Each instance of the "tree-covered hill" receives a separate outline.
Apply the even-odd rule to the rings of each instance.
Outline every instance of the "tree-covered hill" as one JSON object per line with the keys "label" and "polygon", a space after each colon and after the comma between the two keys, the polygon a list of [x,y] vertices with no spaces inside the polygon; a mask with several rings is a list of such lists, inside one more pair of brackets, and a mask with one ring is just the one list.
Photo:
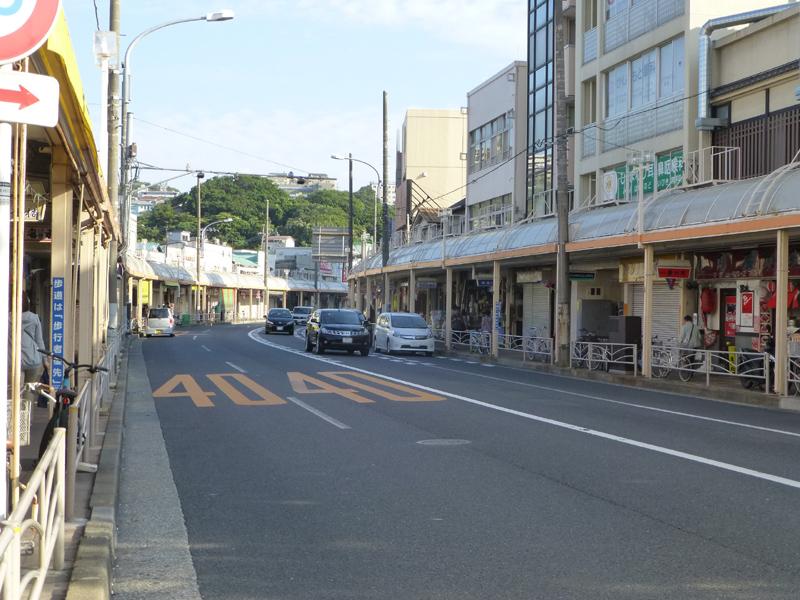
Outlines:
{"label": "tree-covered hill", "polygon": [[[346,227],[348,222],[348,192],[321,190],[303,196],[291,197],[266,178],[251,176],[227,176],[208,179],[201,184],[202,225],[230,217],[234,218],[233,222],[214,225],[213,235],[235,248],[259,248],[266,217],[267,198],[270,202],[270,231],[272,235],[292,235],[299,245],[310,245],[313,226]],[[197,189],[193,188],[168,202],[158,205],[151,212],[138,216],[138,239],[164,241],[167,231],[184,230],[196,233],[196,209]],[[358,239],[364,231],[372,232],[374,191],[365,187],[354,193],[354,238]],[[381,206],[378,210],[380,231]],[[211,229],[207,236],[212,236]]]}

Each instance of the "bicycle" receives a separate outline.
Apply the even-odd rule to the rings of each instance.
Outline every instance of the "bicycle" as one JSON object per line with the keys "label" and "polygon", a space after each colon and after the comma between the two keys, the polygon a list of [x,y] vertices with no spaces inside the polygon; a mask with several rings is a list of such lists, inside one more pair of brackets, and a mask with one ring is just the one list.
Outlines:
{"label": "bicycle", "polygon": [[539,337],[537,327],[530,327],[524,343],[524,359],[532,361],[549,362],[551,350],[550,347],[550,339]]}
{"label": "bicycle", "polygon": [[671,348],[674,344],[674,338],[670,339],[668,344],[658,339],[658,336],[654,336],[652,340],[652,350],[651,371],[653,378],[665,378],[674,368],[674,356]]}
{"label": "bicycle", "polygon": [[[43,456],[53,436],[54,429],[58,427],[67,428],[69,407],[77,400],[77,392],[69,387],[70,383],[69,377],[72,372],[84,369],[93,374],[99,371],[108,372],[107,368],[97,365],[90,365],[73,363],[51,352],[39,349],[38,352],[51,358],[61,361],[65,364],[63,386],[55,391],[50,385],[39,383],[31,383],[27,384],[28,389],[41,394],[54,404],[54,409],[43,433],[39,448],[38,459]],[[77,439],[82,438],[80,432]]]}
{"label": "bicycle", "polygon": [[698,360],[698,350],[689,348],[680,348],[680,356],[678,360],[678,375],[682,382],[689,382],[693,377],[696,371],[705,364],[705,359],[706,353],[702,353],[702,355]]}
{"label": "bicycle", "polygon": [[481,331],[469,331],[469,343],[471,352],[476,352],[482,355],[488,355],[490,352],[490,336],[489,332]]}

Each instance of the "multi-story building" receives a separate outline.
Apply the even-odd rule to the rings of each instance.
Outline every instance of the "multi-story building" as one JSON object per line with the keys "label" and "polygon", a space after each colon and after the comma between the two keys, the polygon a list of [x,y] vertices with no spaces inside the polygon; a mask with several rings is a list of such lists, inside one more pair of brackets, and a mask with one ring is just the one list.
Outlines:
{"label": "multi-story building", "polygon": [[330,177],[324,173],[310,173],[307,175],[297,175],[292,172],[286,173],[271,173],[266,177],[275,184],[280,189],[286,192],[291,196],[295,196],[308,194],[318,190],[336,190],[336,178]]}
{"label": "multi-story building", "polygon": [[435,216],[439,209],[448,207],[464,197],[466,180],[467,126],[466,109],[409,109],[406,114],[402,130],[402,144],[397,157],[397,167],[395,229],[405,229],[409,223],[413,224],[418,215],[425,214]]}
{"label": "multi-story building", "polygon": [[523,218],[528,215],[526,197],[527,133],[525,127],[516,127],[517,115],[527,114],[527,64],[522,61],[516,61],[503,69],[468,93],[468,142],[466,211],[467,227],[469,231],[505,226]]}

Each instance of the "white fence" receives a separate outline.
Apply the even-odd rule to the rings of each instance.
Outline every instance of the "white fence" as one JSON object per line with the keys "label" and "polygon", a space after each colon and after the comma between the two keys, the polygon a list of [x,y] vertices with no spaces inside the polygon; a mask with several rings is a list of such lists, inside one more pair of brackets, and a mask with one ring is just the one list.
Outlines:
{"label": "white fence", "polygon": [[533,336],[522,336],[506,334],[498,334],[498,348],[500,355],[507,354],[513,355],[512,353],[521,356],[523,361],[532,361],[546,363],[553,363],[553,342],[552,338]]}
{"label": "white fence", "polygon": [[703,378],[706,386],[710,385],[713,377],[737,378],[746,389],[762,389],[769,394],[773,367],[773,360],[770,354],[764,352],[746,351],[726,351],[682,348],[675,346],[653,345],[651,355],[651,371],[654,378],[666,378],[673,374],[678,376],[682,381],[689,381],[696,377]]}
{"label": "white fence", "polygon": [[632,370],[635,377],[638,371],[638,349],[636,344],[628,344],[605,342],[591,342],[577,341],[571,343],[570,360],[570,366],[574,368],[582,368],[607,371],[614,367],[619,367]]}
{"label": "white fence", "polygon": [[[39,600],[51,562],[56,570],[64,567],[65,480],[65,441],[66,433],[63,428],[57,428],[49,445],[33,473],[15,509],[4,523],[0,539],[0,588],[3,600],[16,600],[23,597],[33,600]],[[23,550],[32,547],[34,560],[32,565],[23,565]]]}

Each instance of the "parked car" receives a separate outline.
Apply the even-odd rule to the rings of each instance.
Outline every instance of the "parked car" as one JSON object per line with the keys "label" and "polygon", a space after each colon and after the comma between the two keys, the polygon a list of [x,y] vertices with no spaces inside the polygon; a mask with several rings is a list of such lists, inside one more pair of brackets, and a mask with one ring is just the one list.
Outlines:
{"label": "parked car", "polygon": [[306,328],[306,343],[305,348],[307,352],[314,350],[317,354],[321,354],[328,350],[344,350],[351,354],[358,350],[362,356],[368,356],[370,349],[370,335],[363,316],[360,312],[352,309],[321,309],[313,312],[308,320]]}
{"label": "parked car", "polygon": [[292,336],[294,332],[295,322],[292,314],[288,309],[282,308],[271,308],[268,313],[265,320],[265,334],[276,333],[287,333]]}
{"label": "parked car", "polygon": [[148,312],[146,324],[143,333],[145,337],[158,336],[165,336],[174,337],[174,318],[171,309],[166,307],[160,308],[150,308]]}
{"label": "parked car", "polygon": [[304,325],[308,322],[309,317],[314,310],[314,308],[309,306],[297,306],[292,309],[291,313],[294,320],[295,324],[300,325]]}
{"label": "parked car", "polygon": [[381,313],[376,322],[374,336],[374,347],[377,352],[385,352],[389,354],[396,352],[423,352],[428,356],[433,356],[435,341],[431,330],[423,318],[417,314],[397,312],[397,313]]}

